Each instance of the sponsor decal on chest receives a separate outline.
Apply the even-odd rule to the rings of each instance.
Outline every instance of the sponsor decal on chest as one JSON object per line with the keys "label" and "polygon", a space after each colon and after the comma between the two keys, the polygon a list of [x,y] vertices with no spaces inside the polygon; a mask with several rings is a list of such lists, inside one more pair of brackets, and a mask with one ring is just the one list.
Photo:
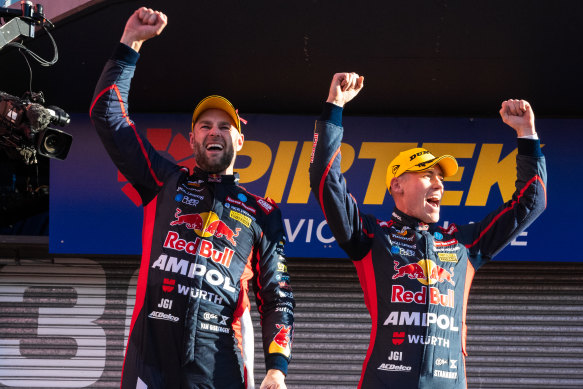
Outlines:
{"label": "sponsor decal on chest", "polygon": [[234,238],[238,236],[241,228],[235,228],[235,232],[219,218],[217,214],[211,211],[199,213],[183,214],[180,208],[176,208],[175,219],[174,221],[170,222],[170,226],[184,225],[186,228],[191,229],[199,236],[205,238],[213,236],[217,238],[225,238],[234,246],[238,246]]}
{"label": "sponsor decal on chest", "polygon": [[254,215],[256,214],[256,210],[252,207],[239,200],[231,198],[230,196],[227,196],[225,200],[227,202],[231,204],[234,204],[240,207]]}

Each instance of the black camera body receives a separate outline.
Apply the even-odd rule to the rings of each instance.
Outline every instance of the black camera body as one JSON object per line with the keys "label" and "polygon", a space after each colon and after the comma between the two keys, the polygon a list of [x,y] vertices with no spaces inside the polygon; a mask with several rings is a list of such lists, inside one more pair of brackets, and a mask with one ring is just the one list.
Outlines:
{"label": "black camera body", "polygon": [[7,154],[13,158],[22,158],[26,164],[32,164],[37,162],[36,157],[37,153],[44,156],[62,160],[66,158],[72,142],[72,136],[66,132],[49,127],[52,124],[62,126],[69,124],[70,118],[68,114],[60,108],[53,106],[45,107],[42,93],[29,93],[22,99],[0,91],[0,147],[5,149]]}

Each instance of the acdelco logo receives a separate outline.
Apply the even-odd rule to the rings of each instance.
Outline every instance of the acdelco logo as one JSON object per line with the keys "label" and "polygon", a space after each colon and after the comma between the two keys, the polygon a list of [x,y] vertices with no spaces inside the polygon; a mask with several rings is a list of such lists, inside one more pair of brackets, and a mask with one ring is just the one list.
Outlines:
{"label": "acdelco logo", "polygon": [[173,322],[178,322],[179,318],[170,314],[157,311],[153,311],[147,316],[150,318],[156,319],[165,320]]}

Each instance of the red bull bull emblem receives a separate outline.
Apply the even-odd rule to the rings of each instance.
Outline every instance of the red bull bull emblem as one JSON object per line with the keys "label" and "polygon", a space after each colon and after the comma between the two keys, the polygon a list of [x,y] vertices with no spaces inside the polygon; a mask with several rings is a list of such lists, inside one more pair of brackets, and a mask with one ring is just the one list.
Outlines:
{"label": "red bull bull emblem", "polygon": [[280,353],[289,356],[290,354],[290,346],[292,330],[292,325],[276,324],[278,331],[274,338],[269,347],[269,353]]}
{"label": "red bull bull emblem", "polygon": [[188,229],[192,229],[199,237],[209,237],[213,236],[217,238],[226,238],[233,246],[237,245],[234,238],[238,236],[241,228],[236,228],[235,232],[222,221],[220,219],[217,214],[211,211],[210,212],[187,214],[182,214],[181,208],[176,208],[175,220],[170,223],[171,226],[180,225],[185,225]]}
{"label": "red bull bull emblem", "polygon": [[450,266],[450,270],[448,271],[429,259],[425,259],[417,262],[399,266],[399,262],[395,260],[394,263],[394,269],[396,273],[392,277],[392,279],[397,279],[406,276],[411,279],[415,279],[424,285],[431,285],[437,283],[442,283],[445,281],[449,282],[452,286],[456,286],[453,279],[454,275],[454,268]]}

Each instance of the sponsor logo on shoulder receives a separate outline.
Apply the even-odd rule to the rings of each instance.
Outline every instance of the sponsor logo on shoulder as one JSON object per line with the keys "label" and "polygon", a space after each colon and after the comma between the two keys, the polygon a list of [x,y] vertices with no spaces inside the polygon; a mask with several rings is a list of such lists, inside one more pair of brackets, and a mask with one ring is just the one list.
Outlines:
{"label": "sponsor logo on shoulder", "polygon": [[241,213],[237,212],[233,210],[230,210],[229,214],[230,218],[231,218],[238,221],[244,225],[249,228],[251,224],[251,218]]}
{"label": "sponsor logo on shoulder", "polygon": [[449,252],[445,253],[439,252],[437,254],[439,259],[444,262],[449,262],[456,263],[458,262],[458,258],[456,254]]}
{"label": "sponsor logo on shoulder", "polygon": [[458,231],[457,226],[454,224],[452,224],[447,227],[447,228],[439,226],[439,229],[444,233],[448,235],[451,235]]}
{"label": "sponsor logo on shoulder", "polygon": [[170,314],[157,311],[152,311],[148,316],[149,318],[156,319],[165,320],[173,322],[178,322],[179,318]]}
{"label": "sponsor logo on shoulder", "polygon": [[383,221],[377,220],[377,224],[381,227],[387,227],[387,228],[391,227],[394,223],[394,221],[392,220],[387,221]]}
{"label": "sponsor logo on shoulder", "polygon": [[438,241],[434,242],[434,246],[437,247],[444,247],[457,245],[458,243],[457,239],[453,238],[447,241]]}
{"label": "sponsor logo on shoulder", "polygon": [[234,199],[229,196],[227,196],[225,200],[226,201],[229,203],[234,204],[240,207],[254,215],[256,214],[256,210],[243,202],[237,199]]}
{"label": "sponsor logo on shoulder", "polygon": [[312,150],[310,158],[310,163],[313,163],[315,152],[315,150],[317,145],[318,139],[319,134],[316,132],[315,131],[313,139],[313,143]]}
{"label": "sponsor logo on shoulder", "polygon": [[260,207],[266,214],[270,214],[275,208],[274,205],[270,204],[267,200],[261,198],[257,198],[257,203]]}

